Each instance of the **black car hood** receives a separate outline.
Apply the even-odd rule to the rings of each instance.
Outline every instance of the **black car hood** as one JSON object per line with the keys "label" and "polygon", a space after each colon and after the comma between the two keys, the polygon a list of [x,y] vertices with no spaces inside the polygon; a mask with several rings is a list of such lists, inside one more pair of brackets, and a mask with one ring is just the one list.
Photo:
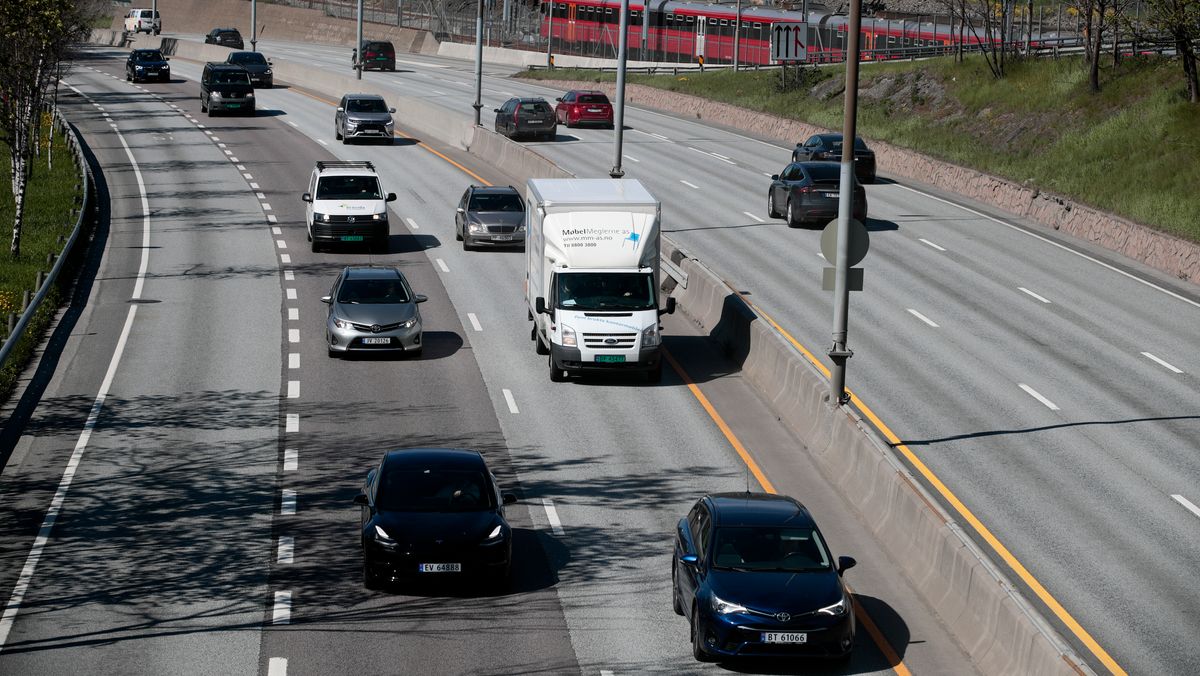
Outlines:
{"label": "black car hood", "polygon": [[337,303],[335,310],[337,316],[355,323],[369,325],[373,324],[386,325],[407,321],[416,314],[416,305],[412,303],[398,304],[359,304]]}
{"label": "black car hood", "polygon": [[710,590],[724,601],[740,604],[757,611],[771,613],[784,611],[796,615],[817,610],[837,602],[842,596],[840,579],[834,570],[797,573],[773,572],[748,572],[712,570],[708,582]]}
{"label": "black car hood", "polygon": [[159,68],[170,67],[166,60],[138,60],[130,62],[136,67],[140,66],[142,67]]}
{"label": "black car hood", "polygon": [[501,519],[494,510],[461,512],[423,512],[381,511],[376,514],[375,523],[380,526],[400,545],[421,546],[440,540],[442,545],[450,546],[480,544]]}

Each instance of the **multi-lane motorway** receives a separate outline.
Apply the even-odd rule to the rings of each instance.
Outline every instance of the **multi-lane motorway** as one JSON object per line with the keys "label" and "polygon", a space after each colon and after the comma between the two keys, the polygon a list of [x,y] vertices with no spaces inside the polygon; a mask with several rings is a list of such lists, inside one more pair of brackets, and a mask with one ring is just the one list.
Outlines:
{"label": "multi-lane motorway", "polygon": [[[688,671],[686,623],[671,614],[664,576],[672,524],[700,492],[744,488],[744,468],[722,430],[674,374],[659,388],[617,381],[552,387],[530,344],[520,296],[520,256],[498,252],[465,255],[454,246],[452,208],[468,180],[509,181],[444,148],[476,178],[415,144],[344,148],[333,140],[331,100],[297,91],[260,92],[260,113],[254,119],[197,117],[196,65],[175,59],[176,82],[135,88],[118,80],[121,63],[108,51],[67,79],[82,93],[71,105],[105,166],[114,210],[100,272],[42,406],[3,474],[4,508],[3,589],[21,588],[34,535],[73,451],[83,458],[0,655],[3,671],[57,673],[91,659],[100,671],[247,671],[285,658],[293,672],[398,671],[428,663],[430,672]],[[864,293],[852,296],[850,386],[990,530],[1049,596],[1044,609],[1095,668],[1147,673],[1200,671],[1200,654],[1186,648],[1200,628],[1190,565],[1199,559],[1200,504],[1194,337],[1200,329],[1195,291],[1105,254],[1032,233],[1020,223],[921,189],[885,182],[868,188],[872,242]],[[667,235],[722,274],[801,343],[818,353],[829,343],[830,301],[821,291],[818,235],[765,218],[766,178],[786,163],[789,149],[686,120],[630,109],[623,167],[663,200]],[[386,447],[422,444],[479,447],[526,498],[515,513],[521,566],[513,595],[479,598],[450,591],[418,597],[368,594],[358,581],[350,498],[368,465]],[[300,194],[312,162],[331,156],[377,161],[401,199],[392,206],[409,231],[395,236],[385,260],[401,265],[426,303],[427,354],[420,361],[328,361],[321,343],[322,296],[339,265],[373,259],[362,253],[310,254],[305,245]],[[850,576],[859,593],[903,620],[882,623],[909,670],[921,673],[965,673],[971,666],[888,565],[860,554],[871,549],[844,505],[809,476],[802,497],[837,525],[834,545],[864,561]],[[675,319],[667,325],[692,377],[731,404],[724,412],[764,446],[787,445],[753,395],[715,378],[729,370]],[[473,100],[470,63],[402,54],[398,72],[364,76],[464,112]],[[611,131],[560,129],[556,142],[530,145],[579,176],[603,176],[612,164]],[[267,54],[345,72],[347,50],[263,41]],[[512,95],[557,95],[489,68],[484,84],[485,112]],[[851,669],[870,672],[889,662],[865,633]],[[99,392],[109,392],[97,421],[84,421]],[[803,466],[779,469],[802,482]]]}

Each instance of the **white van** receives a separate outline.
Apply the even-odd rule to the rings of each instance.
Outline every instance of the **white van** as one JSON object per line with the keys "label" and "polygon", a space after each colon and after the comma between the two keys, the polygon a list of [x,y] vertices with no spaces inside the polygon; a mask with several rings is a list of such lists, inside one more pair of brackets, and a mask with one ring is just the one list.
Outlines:
{"label": "white van", "polygon": [[126,16],[124,22],[124,28],[126,32],[144,32],[148,34],[158,35],[161,30],[161,19],[159,13],[151,9],[131,9]]}
{"label": "white van", "polygon": [[328,245],[350,243],[365,243],[376,253],[386,253],[390,234],[387,203],[396,200],[396,194],[383,192],[379,178],[373,163],[366,161],[317,161],[311,175],[307,191],[301,196],[306,205],[307,237],[314,253]]}

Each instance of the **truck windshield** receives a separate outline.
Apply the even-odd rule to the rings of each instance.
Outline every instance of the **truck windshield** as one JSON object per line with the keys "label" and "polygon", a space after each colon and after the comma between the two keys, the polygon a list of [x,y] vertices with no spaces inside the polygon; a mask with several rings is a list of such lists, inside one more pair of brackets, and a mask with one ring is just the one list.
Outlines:
{"label": "truck windshield", "polygon": [[557,274],[557,308],[578,310],[637,310],[656,309],[653,277],[650,273],[634,272],[573,272]]}

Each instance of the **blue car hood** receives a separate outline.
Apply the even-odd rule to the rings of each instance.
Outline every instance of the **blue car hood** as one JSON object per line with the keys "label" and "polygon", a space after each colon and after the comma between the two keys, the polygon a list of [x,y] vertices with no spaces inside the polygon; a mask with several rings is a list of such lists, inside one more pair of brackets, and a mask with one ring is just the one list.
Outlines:
{"label": "blue car hood", "polygon": [[796,573],[780,572],[748,572],[712,570],[707,578],[710,591],[723,600],[742,605],[757,611],[771,613],[785,611],[795,615],[813,611],[836,603],[842,595],[840,578],[834,570]]}

